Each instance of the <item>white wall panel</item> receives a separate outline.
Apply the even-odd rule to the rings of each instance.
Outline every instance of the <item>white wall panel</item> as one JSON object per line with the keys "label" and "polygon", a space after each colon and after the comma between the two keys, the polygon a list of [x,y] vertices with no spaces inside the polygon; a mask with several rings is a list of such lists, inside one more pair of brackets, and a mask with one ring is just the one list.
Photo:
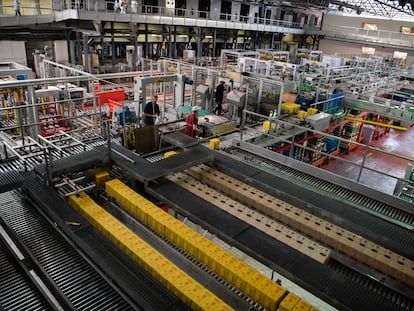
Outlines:
{"label": "white wall panel", "polygon": [[[324,39],[320,40],[318,48],[323,51],[324,55],[331,55],[335,54],[342,55],[358,55],[362,54],[362,48],[364,44],[360,42],[356,42],[356,43],[340,41],[334,40]],[[400,49],[381,46],[376,46],[372,45],[375,49],[375,54],[381,56],[388,57],[392,57],[395,51]],[[414,64],[414,54],[412,51],[408,53],[407,60],[407,65]],[[370,46],[369,44],[365,46]]]}
{"label": "white wall panel", "polygon": [[378,30],[400,32],[400,27],[405,26],[414,27],[414,21],[412,22],[396,20],[385,19],[362,17],[342,16],[336,15],[330,15],[328,14],[324,16],[323,25],[330,25],[351,27],[362,28],[362,24],[365,22],[379,25],[378,26]]}
{"label": "white wall panel", "polygon": [[55,41],[54,42],[54,51],[55,61],[64,64],[69,62],[69,59],[67,41],[65,40],[57,40]]}
{"label": "white wall panel", "polygon": [[27,61],[25,43],[24,41],[12,41],[2,40],[4,41],[0,41],[0,51],[2,51],[0,55],[0,61],[7,62],[15,62],[25,66],[27,66]]}

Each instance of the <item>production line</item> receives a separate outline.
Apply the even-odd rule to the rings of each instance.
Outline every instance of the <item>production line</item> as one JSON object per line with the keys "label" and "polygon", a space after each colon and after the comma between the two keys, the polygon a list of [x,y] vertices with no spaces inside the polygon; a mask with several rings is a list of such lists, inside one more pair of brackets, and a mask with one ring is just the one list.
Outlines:
{"label": "production line", "polygon": [[[141,265],[150,273],[160,273],[161,266],[162,266],[169,271],[177,270],[170,264],[163,264],[162,257],[155,252],[150,250],[152,249],[143,242],[132,232],[127,233],[128,229],[121,229],[121,225],[117,220],[113,219],[103,210],[84,194],[80,194],[80,196],[76,195],[69,197],[69,201],[73,205],[82,210],[81,214],[86,215],[89,220],[94,224],[99,224],[99,230],[104,230],[105,235],[109,236],[111,241],[120,241],[118,243],[123,243],[122,249],[129,255],[132,250],[131,245],[134,244],[133,248],[139,246],[134,242],[136,238],[138,245],[143,245],[139,248],[139,252],[134,252],[139,256]],[[247,300],[244,307],[242,303],[233,301],[232,305],[234,309],[239,310],[249,309],[250,310],[255,309],[255,305],[257,300],[262,303],[268,308],[275,309],[276,304],[282,306],[286,305],[287,306],[295,304],[302,305],[304,308],[309,305],[304,302],[300,302],[299,298],[292,294],[287,295],[285,290],[270,280],[263,276],[254,277],[254,270],[241,262],[237,264],[237,260],[229,255],[227,255],[233,264],[222,266],[222,268],[227,267],[231,269],[238,269],[244,273],[248,273],[243,278],[239,278],[238,282],[235,274],[232,279],[233,286],[237,285],[242,286],[249,295],[256,298],[253,302],[253,304]],[[175,233],[175,242],[184,238],[184,231],[188,233],[189,237],[188,242],[192,241],[199,243],[200,239],[204,239],[206,244],[205,247],[205,251],[209,252],[212,250],[217,250],[209,255],[212,257],[220,255],[218,247],[213,248],[213,244],[203,237],[180,222],[176,220],[150,202],[145,200],[144,198],[137,200],[135,198],[133,192],[125,197],[125,190],[122,190],[122,184],[114,184],[109,190],[110,195],[115,197],[128,206],[125,199],[130,200],[132,202],[143,202],[138,205],[142,210],[138,213],[142,214],[145,210],[148,214],[148,219],[146,215],[148,223],[154,226],[154,221],[162,221],[163,217],[167,217],[165,220],[169,222],[174,221],[170,224],[175,224],[176,230],[181,230],[183,234]],[[167,288],[176,293],[188,305],[193,309],[214,310],[229,310],[224,303],[220,308],[221,303],[215,298],[206,292],[203,295],[203,288],[197,285],[192,289],[190,288],[191,280],[184,277],[183,274],[177,271],[177,279],[172,283],[173,287],[167,285]],[[42,194],[36,194],[36,188],[42,187],[41,180],[36,181],[35,176],[26,176],[26,183],[30,184],[30,187],[25,190],[29,198],[35,202],[35,204],[42,205],[41,209],[49,216],[53,217],[55,213],[62,214],[58,211],[63,208],[62,204],[58,204],[60,207],[49,207],[47,202],[51,199],[53,200],[50,195],[46,197]],[[55,224],[59,227],[61,226],[62,219],[67,219],[68,215],[72,220],[70,222],[66,221],[66,225],[73,225],[76,229],[72,234],[79,235],[77,234],[83,235],[83,233],[77,231],[89,230],[87,226],[84,230],[84,222],[77,216],[74,217],[69,209],[64,212],[65,215],[61,215],[57,218],[63,218],[59,220],[53,219],[59,222]],[[248,290],[248,285],[242,285],[246,282],[256,282],[258,284],[262,284],[262,294],[256,290]],[[168,282],[173,279],[173,274],[167,273],[158,276],[158,280],[161,277],[160,283]],[[153,267],[148,270],[146,264],[143,263],[146,262],[151,266],[151,262],[157,265],[157,268]],[[220,260],[224,260],[225,257],[216,258],[216,265],[219,264]],[[148,256],[143,251],[144,247],[149,250]],[[209,284],[209,288],[215,288],[212,284],[210,279]],[[173,290],[174,286],[178,286],[178,292]],[[271,289],[273,285],[277,291],[275,292]],[[95,236],[92,231],[89,236],[93,237]],[[112,225],[103,223],[109,221]],[[128,246],[124,245],[128,239]],[[56,197],[53,204],[56,206]],[[253,280],[249,281],[248,275]],[[82,301],[82,303],[87,304],[87,301]],[[199,294],[200,300],[196,300]],[[106,183],[112,185],[110,181]],[[197,248],[198,250],[199,246],[192,246]],[[183,294],[187,295],[186,299]],[[152,209],[151,213],[148,209]],[[160,228],[164,228],[163,224]],[[190,252],[187,248],[186,252]],[[110,273],[110,271],[106,271],[106,273]],[[73,240],[73,237],[68,236]],[[203,304],[199,305],[202,301]],[[95,177],[98,179],[101,177]],[[106,186],[108,192],[108,186]],[[118,276],[118,279],[122,276]],[[123,284],[125,287],[127,284]],[[307,310],[310,307],[306,307]],[[132,207],[130,203],[129,206]]]}
{"label": "production line", "polygon": [[[320,69],[315,66],[297,90],[288,73],[287,80],[243,72],[225,76],[232,89],[228,91],[226,116],[206,115],[200,123],[210,138],[210,150],[206,138],[197,140],[184,135],[175,121],[154,127],[141,127],[139,117],[147,95],[174,89],[173,95],[164,94],[162,120],[170,109],[179,120],[179,113],[190,107],[184,104],[190,92],[191,100],[210,110],[212,99],[210,91],[223,72],[186,65],[185,74],[164,71],[155,77],[132,75],[135,101],[126,101],[125,91],[103,87],[88,98],[81,87],[82,95],[47,101],[54,89],[34,91],[37,102],[24,108],[33,127],[28,129],[17,113],[5,116],[10,124],[2,134],[3,149],[0,182],[5,209],[1,213],[6,229],[13,238],[24,240],[16,249],[28,249],[38,273],[52,290],[47,300],[58,309],[61,304],[71,309],[91,303],[94,297],[83,297],[77,302],[65,288],[65,282],[77,282],[65,274],[65,259],[52,256],[57,247],[51,247],[52,266],[59,272],[55,275],[43,267],[42,256],[36,257],[37,249],[18,234],[20,229],[35,226],[27,220],[15,225],[13,220],[30,218],[41,224],[41,228],[30,233],[44,245],[42,228],[58,227],[57,240],[61,234],[73,248],[72,262],[78,262],[77,254],[87,259],[83,271],[97,271],[89,282],[103,284],[98,295],[113,296],[110,301],[122,301],[123,309],[157,310],[160,305],[169,305],[172,310],[199,309],[210,310],[212,302],[219,310],[314,310],[310,302],[285,288],[284,284],[259,274],[177,220],[183,217],[242,251],[337,309],[346,310],[368,309],[405,310],[413,307],[414,266],[412,232],[414,225],[412,204],[314,168],[325,161],[320,148],[312,153],[316,157],[297,157],[298,150],[305,150],[307,141],[321,146],[322,139],[310,131],[337,130],[351,140],[338,142],[332,156],[344,144],[349,152],[358,146],[362,121],[344,120],[331,127],[331,122],[342,107],[342,94],[323,92],[318,75],[310,75]],[[398,121],[412,123],[414,112],[391,101],[375,101],[356,96],[345,108],[365,108],[374,113],[387,113]],[[244,130],[245,120],[256,132],[251,138],[226,144],[226,135],[237,131],[236,124]],[[297,91],[299,104],[285,102],[283,93]],[[9,202],[14,200],[22,214],[8,214]],[[164,60],[163,66],[179,71],[182,65]],[[148,138],[156,137],[150,150],[140,149]],[[198,87],[187,89],[194,82],[184,75],[192,71]],[[169,207],[169,215],[153,203],[161,203]],[[5,100],[2,112],[9,113],[9,102]],[[256,70],[265,63],[259,61],[251,68]],[[287,121],[302,125],[291,129]],[[34,82],[27,81],[29,94]],[[256,112],[247,115],[243,107]],[[225,147],[217,149],[221,138]],[[233,89],[233,81],[241,88]],[[321,112],[327,108],[334,114]],[[91,82],[85,77],[76,80]],[[110,99],[115,93],[122,97]],[[323,95],[328,99],[319,103]]]}
{"label": "production line", "polygon": [[[340,218],[345,230],[341,229],[344,235],[363,236],[365,243],[373,243],[383,253],[393,257],[394,251],[407,265],[412,260],[411,247],[406,230],[357,210],[344,203],[328,197],[318,198],[318,203],[313,203],[314,192],[301,186],[302,199],[308,198],[308,204],[304,204],[300,198],[292,199],[291,190],[300,186],[289,187],[287,182],[280,177],[254,168],[221,153],[198,145],[189,145],[190,141],[184,136],[175,134],[168,139],[175,142],[177,154],[169,158],[153,163],[116,144],[112,144],[111,157],[103,145],[80,155],[69,156],[55,161],[52,170],[53,180],[67,176],[78,182],[77,191],[86,191],[93,180],[90,170],[107,167],[123,179],[128,180],[139,189],[143,189],[157,199],[169,205],[172,209],[194,221],[229,243],[238,247],[280,273],[290,277],[303,287],[337,307],[351,310],[357,307],[381,305],[384,310],[399,310],[402,304],[410,304],[410,291],[402,284],[411,282],[404,274],[396,275],[393,269],[374,272],[362,264],[355,264],[355,259],[361,262],[361,256],[356,253],[349,258],[350,249],[337,248],[333,251],[326,241],[320,245],[311,240],[307,241],[309,230],[301,237],[289,222],[277,225],[278,229],[290,233],[290,241],[277,239],[263,232],[258,224],[250,223],[245,219],[232,215],[219,209],[211,199],[199,197],[171,182],[171,177],[164,179],[174,173],[178,174],[197,165],[206,164],[249,183],[289,202],[293,200],[295,204],[309,210],[315,216],[320,215],[335,223]],[[382,286],[395,296],[399,303],[394,304],[365,289],[367,282],[374,287]],[[27,192],[36,205],[43,205],[44,198],[35,192],[45,181],[40,177],[32,177],[39,186],[27,188]],[[299,242],[308,247],[301,250],[288,245]],[[55,193],[53,197],[65,197],[65,191],[59,190],[59,194],[51,189]],[[379,231],[387,240],[378,239]],[[368,275],[382,281],[369,280]],[[350,223],[353,218],[358,219],[358,223]],[[335,214],[329,207],[336,206]],[[347,268],[348,278],[342,273]],[[85,180],[75,178],[79,175],[83,176]],[[358,270],[348,270],[356,265]],[[55,209],[56,217],[61,211]],[[246,214],[255,215],[247,209]],[[41,165],[38,170],[40,176],[42,171]],[[361,285],[354,284],[357,278]],[[340,244],[334,238],[332,243]],[[223,204],[218,199],[217,205]],[[224,187],[216,186],[223,191]],[[243,174],[239,168],[243,166]],[[182,150],[178,145],[185,146]],[[329,223],[330,228],[336,227]],[[315,249],[312,255],[311,248]],[[227,206],[229,201],[225,199]]]}

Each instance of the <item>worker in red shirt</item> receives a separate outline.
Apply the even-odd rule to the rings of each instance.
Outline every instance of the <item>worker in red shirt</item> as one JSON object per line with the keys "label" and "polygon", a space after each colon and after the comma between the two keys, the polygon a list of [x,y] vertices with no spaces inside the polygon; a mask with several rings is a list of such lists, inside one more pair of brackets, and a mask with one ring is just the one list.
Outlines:
{"label": "worker in red shirt", "polygon": [[191,110],[191,114],[188,115],[185,120],[186,122],[185,134],[194,138],[198,136],[199,131],[198,126],[198,113],[199,107],[197,106],[193,106]]}

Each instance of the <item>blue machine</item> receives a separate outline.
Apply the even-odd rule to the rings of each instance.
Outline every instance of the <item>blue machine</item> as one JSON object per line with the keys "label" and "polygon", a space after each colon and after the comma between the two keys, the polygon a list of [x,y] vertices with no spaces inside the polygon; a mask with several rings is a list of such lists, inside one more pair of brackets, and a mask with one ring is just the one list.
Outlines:
{"label": "blue machine", "polygon": [[116,119],[117,121],[117,125],[124,125],[124,122],[123,119],[125,115],[125,119],[126,123],[131,123],[132,121],[132,116],[129,107],[125,106],[123,106],[123,109],[119,108],[115,110]]}
{"label": "blue machine", "polygon": [[343,93],[335,93],[330,95],[329,94],[329,99],[331,99],[327,106],[326,112],[332,114],[338,113],[341,110],[343,101]]}

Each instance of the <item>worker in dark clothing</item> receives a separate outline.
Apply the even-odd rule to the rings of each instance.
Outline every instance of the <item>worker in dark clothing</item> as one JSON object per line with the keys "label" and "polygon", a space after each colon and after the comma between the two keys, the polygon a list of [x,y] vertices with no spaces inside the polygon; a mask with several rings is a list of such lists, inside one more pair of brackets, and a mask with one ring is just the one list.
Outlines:
{"label": "worker in dark clothing", "polygon": [[160,109],[158,104],[157,103],[158,97],[156,96],[154,96],[152,101],[149,102],[145,105],[143,113],[144,120],[144,124],[147,125],[154,125],[155,123],[156,118],[160,115]]}
{"label": "worker in dark clothing", "polygon": [[197,137],[199,132],[198,125],[198,113],[199,107],[195,106],[193,106],[191,112],[192,110],[191,114],[188,115],[185,120],[186,122],[185,134],[191,137],[195,138]]}
{"label": "worker in dark clothing", "polygon": [[215,98],[216,106],[213,112],[215,114],[217,111],[217,115],[221,115],[222,109],[222,105],[224,94],[224,81],[220,81],[219,85],[216,87]]}

